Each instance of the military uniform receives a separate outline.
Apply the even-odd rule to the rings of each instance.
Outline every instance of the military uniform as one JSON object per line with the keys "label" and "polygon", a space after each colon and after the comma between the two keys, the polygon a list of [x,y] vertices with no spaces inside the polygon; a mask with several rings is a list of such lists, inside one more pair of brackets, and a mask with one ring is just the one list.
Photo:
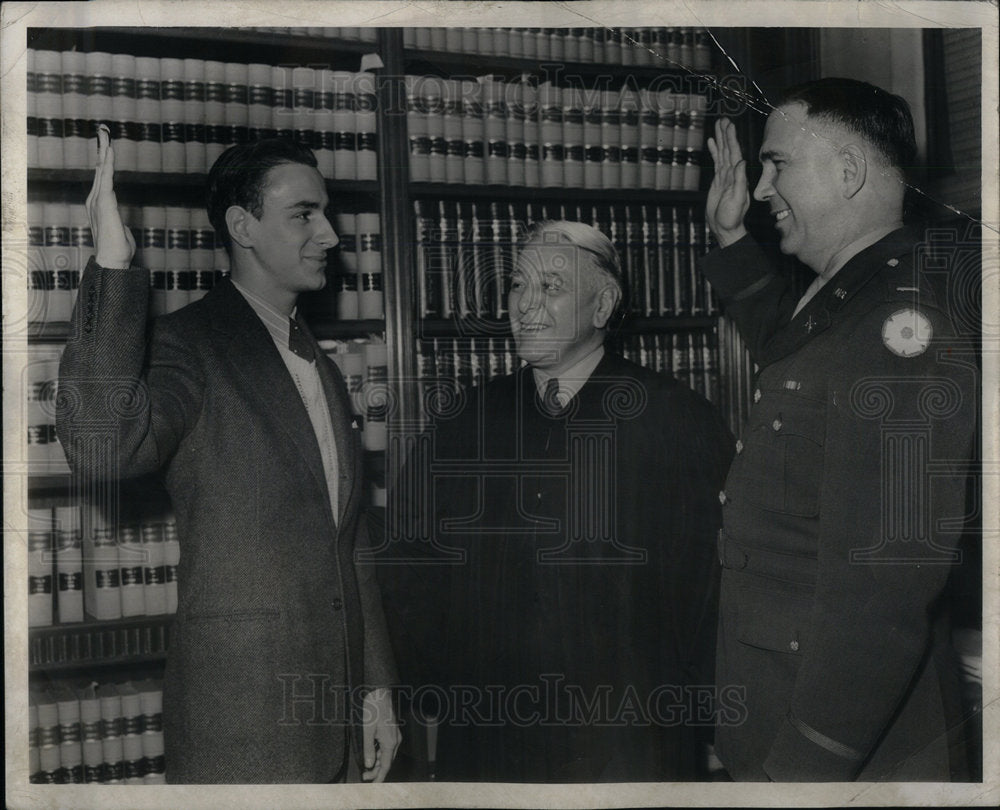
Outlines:
{"label": "military uniform", "polygon": [[944,635],[935,631],[934,609],[955,558],[965,507],[966,464],[974,431],[977,379],[975,357],[955,335],[948,313],[916,269],[916,238],[901,228],[854,256],[793,318],[797,295],[750,237],[706,256],[702,266],[760,367],[752,408],[722,493],[723,523],[718,546],[723,569],[717,661],[717,686],[737,688],[740,699],[721,704],[715,741],[718,755],[734,779],[804,781],[952,779],[946,731],[953,727],[958,685]]}

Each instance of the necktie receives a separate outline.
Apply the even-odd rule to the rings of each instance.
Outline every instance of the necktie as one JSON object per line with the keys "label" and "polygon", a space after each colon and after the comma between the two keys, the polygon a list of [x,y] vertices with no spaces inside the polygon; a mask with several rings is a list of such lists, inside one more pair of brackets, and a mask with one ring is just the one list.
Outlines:
{"label": "necktie", "polygon": [[546,411],[550,416],[555,416],[559,414],[562,409],[557,397],[559,389],[558,380],[555,378],[550,378],[546,384],[543,399],[543,404]]}
{"label": "necktie", "polygon": [[289,320],[289,350],[298,356],[310,362],[314,361],[315,357],[312,344],[305,335],[295,320],[291,318]]}

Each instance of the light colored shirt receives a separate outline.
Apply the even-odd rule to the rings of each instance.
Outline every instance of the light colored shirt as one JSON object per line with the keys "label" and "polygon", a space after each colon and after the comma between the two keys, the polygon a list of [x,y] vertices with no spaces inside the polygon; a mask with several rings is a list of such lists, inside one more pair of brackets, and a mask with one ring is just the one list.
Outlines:
{"label": "light colored shirt", "polygon": [[831,261],[830,268],[817,276],[808,288],[798,303],[792,317],[794,318],[825,284],[829,282],[849,260],[866,248],[874,244],[890,233],[901,227],[903,223],[896,223],[870,232],[855,240],[836,253]]}
{"label": "light colored shirt", "polygon": [[[299,393],[307,412],[319,446],[334,523],[339,518],[339,464],[330,411],[322,386],[316,362],[298,356],[289,349],[289,319],[257,295],[233,281],[233,285],[244,297],[267,329]],[[294,309],[290,317],[295,318]]]}
{"label": "light colored shirt", "polygon": [[558,381],[558,391],[556,398],[560,407],[565,408],[590,377],[604,355],[604,348],[601,344],[593,351],[561,374],[551,375],[540,369],[536,368],[532,369],[539,396],[544,400],[545,390],[547,382],[554,375]]}

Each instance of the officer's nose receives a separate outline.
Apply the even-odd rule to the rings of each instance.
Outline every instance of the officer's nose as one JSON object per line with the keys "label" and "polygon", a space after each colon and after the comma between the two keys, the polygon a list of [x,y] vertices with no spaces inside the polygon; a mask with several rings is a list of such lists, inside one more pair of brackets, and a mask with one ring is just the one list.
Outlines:
{"label": "officer's nose", "polygon": [[755,200],[762,202],[766,201],[775,194],[772,182],[774,171],[773,167],[765,165],[761,177],[754,190],[753,195]]}

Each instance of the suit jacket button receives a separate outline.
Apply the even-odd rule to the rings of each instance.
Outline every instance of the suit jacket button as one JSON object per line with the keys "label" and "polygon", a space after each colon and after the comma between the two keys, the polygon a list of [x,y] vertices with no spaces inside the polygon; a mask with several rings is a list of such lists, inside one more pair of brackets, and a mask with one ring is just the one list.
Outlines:
{"label": "suit jacket button", "polygon": [[331,604],[334,610],[340,611],[343,606],[343,602],[341,598],[337,597],[332,600]]}
{"label": "suit jacket button", "polygon": [[799,642],[796,640],[792,640],[789,645],[791,650],[794,651],[798,651],[799,649]]}
{"label": "suit jacket button", "polygon": [[741,454],[743,450],[744,446],[742,441],[741,440],[737,440],[735,447],[736,448],[736,452],[737,454]]}
{"label": "suit jacket button", "polygon": [[724,505],[727,503],[728,499],[725,491],[720,491],[718,496],[721,504]]}
{"label": "suit jacket button", "polygon": [[777,432],[781,429],[783,423],[780,418],[774,420],[772,424],[773,430]]}
{"label": "suit jacket button", "polygon": [[759,402],[762,397],[762,393],[760,389],[759,388],[754,391],[753,399],[755,403]]}

